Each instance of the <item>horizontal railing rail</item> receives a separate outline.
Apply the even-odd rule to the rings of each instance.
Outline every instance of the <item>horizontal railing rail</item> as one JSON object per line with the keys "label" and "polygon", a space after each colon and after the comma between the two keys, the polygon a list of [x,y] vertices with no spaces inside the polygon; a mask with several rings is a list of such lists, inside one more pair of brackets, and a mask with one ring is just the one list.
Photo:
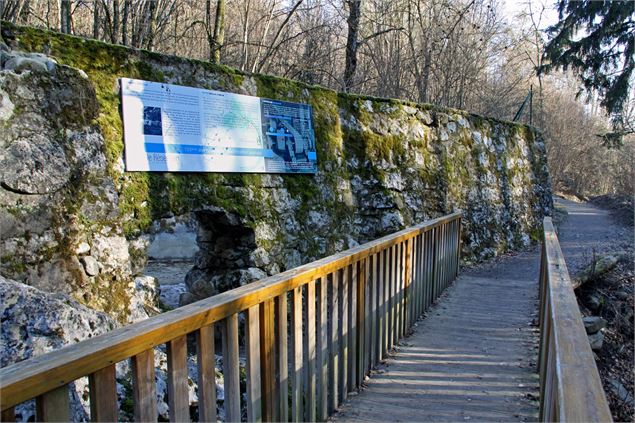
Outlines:
{"label": "horizontal railing rail", "polygon": [[[337,254],[220,294],[82,342],[0,369],[0,398],[3,420],[12,418],[15,405],[36,398],[37,421],[59,421],[69,419],[68,384],[82,377],[89,376],[90,416],[92,421],[116,421],[118,417],[115,365],[124,360],[131,359],[135,421],[157,421],[154,348],[162,344],[167,346],[169,415],[171,421],[189,420],[187,349],[187,335],[195,334],[198,372],[198,416],[201,421],[216,421],[215,358],[214,326],[219,324],[221,331],[226,421],[241,421],[241,394],[245,394],[248,421],[324,421],[346,398],[348,393],[359,388],[364,378],[387,354],[420,316],[458,274],[460,247],[461,214],[457,212],[410,228]],[[245,318],[246,391],[241,393],[239,360],[239,318],[241,312]]]}
{"label": "horizontal railing rail", "polygon": [[540,340],[539,361],[540,383],[540,420],[548,422],[555,421],[578,422],[611,422],[612,418],[593,355],[587,336],[566,265],[551,218],[546,217],[544,221],[544,237],[541,260],[540,281]]}

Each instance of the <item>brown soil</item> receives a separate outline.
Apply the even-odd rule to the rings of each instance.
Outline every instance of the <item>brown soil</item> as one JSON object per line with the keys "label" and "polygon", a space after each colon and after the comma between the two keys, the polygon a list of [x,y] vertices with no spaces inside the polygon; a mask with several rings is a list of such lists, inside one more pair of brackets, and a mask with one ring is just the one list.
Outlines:
{"label": "brown soil", "polygon": [[[584,315],[597,315],[602,317],[608,322],[604,332],[604,342],[602,348],[596,352],[596,361],[615,422],[632,422],[635,418],[633,405],[634,391],[634,365],[635,361],[634,348],[634,296],[635,274],[633,267],[633,251],[632,248],[613,270],[605,274],[598,276],[577,290],[580,307]],[[590,300],[591,296],[595,296],[600,299],[600,306],[595,308]],[[618,388],[619,384],[623,386],[622,390]]]}

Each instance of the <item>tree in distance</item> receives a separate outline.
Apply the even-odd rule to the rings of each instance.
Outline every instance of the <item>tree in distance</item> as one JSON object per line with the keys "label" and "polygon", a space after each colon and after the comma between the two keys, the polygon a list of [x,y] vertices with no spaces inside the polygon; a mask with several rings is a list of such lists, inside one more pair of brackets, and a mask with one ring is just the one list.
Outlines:
{"label": "tree in distance", "polygon": [[545,47],[544,54],[545,64],[539,68],[539,73],[547,73],[554,69],[574,69],[588,94],[597,93],[600,99],[600,104],[610,116],[614,131],[600,136],[607,147],[620,147],[625,135],[635,133],[635,123],[629,120],[628,104],[633,83],[633,72],[635,68],[635,0],[558,0],[559,22],[547,29],[552,38]]}

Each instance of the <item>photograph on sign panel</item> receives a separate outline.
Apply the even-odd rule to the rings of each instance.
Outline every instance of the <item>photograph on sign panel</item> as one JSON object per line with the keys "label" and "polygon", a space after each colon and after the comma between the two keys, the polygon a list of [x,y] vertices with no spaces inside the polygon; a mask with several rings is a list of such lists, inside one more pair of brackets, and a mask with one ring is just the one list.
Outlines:
{"label": "photograph on sign panel", "polygon": [[308,105],[268,100],[261,101],[262,109],[263,130],[267,137],[267,148],[273,153],[272,157],[267,158],[267,170],[270,171],[311,173],[315,172],[316,165],[315,144],[311,122],[311,110]]}
{"label": "photograph on sign panel", "polygon": [[143,109],[143,131],[144,135],[151,135],[162,136],[162,126],[161,107],[153,107],[145,106]]}

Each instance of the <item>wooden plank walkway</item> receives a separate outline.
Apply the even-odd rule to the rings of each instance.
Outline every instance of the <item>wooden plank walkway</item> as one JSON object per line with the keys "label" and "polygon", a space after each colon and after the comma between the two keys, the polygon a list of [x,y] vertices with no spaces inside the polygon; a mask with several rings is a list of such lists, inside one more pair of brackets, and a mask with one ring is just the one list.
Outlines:
{"label": "wooden plank walkway", "polygon": [[404,340],[390,359],[372,375],[361,392],[351,397],[330,420],[340,421],[536,421],[538,416],[538,376],[536,370],[538,330],[532,323],[537,321],[538,279],[539,251],[535,249],[468,272],[461,276],[419,322],[412,335]]}

